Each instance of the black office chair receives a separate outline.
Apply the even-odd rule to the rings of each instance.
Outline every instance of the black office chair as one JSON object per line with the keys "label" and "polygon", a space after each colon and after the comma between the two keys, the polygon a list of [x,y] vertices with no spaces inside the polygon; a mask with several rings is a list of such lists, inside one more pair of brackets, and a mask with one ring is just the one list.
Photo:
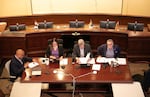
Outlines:
{"label": "black office chair", "polygon": [[[58,45],[63,47],[63,39],[56,39],[56,40],[58,43]],[[52,43],[53,39],[48,39],[48,45],[50,45]]]}

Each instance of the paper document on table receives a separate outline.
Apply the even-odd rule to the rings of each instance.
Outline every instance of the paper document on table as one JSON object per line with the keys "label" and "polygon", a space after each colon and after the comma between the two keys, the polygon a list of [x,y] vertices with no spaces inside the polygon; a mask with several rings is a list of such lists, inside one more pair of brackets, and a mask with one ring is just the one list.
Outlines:
{"label": "paper document on table", "polygon": [[80,60],[79,64],[87,64],[87,59],[85,57],[81,57],[80,59],[79,57],[79,62]]}
{"label": "paper document on table", "polygon": [[100,71],[101,67],[101,65],[99,64],[93,64],[92,69],[92,70],[96,71]]}
{"label": "paper document on table", "polygon": [[64,58],[60,60],[59,63],[61,65],[67,65],[68,63],[68,58]]}
{"label": "paper document on table", "polygon": [[120,65],[126,65],[127,63],[126,62],[126,58],[117,58],[117,63]]}
{"label": "paper document on table", "polygon": [[96,60],[97,63],[107,63],[107,61],[105,57],[98,57]]}
{"label": "paper document on table", "polygon": [[35,67],[39,65],[37,62],[32,62],[28,64],[29,68],[31,68]]}
{"label": "paper document on table", "polygon": [[116,61],[115,58],[108,58],[104,57],[100,57],[98,58],[97,58],[96,62],[99,63],[110,63],[111,61],[115,62]]}
{"label": "paper document on table", "polygon": [[79,58],[80,64],[87,64],[88,62],[89,59],[90,61],[90,53],[89,53],[85,56],[87,57],[81,57]]}
{"label": "paper document on table", "polygon": [[32,75],[41,75],[42,71],[40,66],[35,66],[37,67],[32,68]]}
{"label": "paper document on table", "polygon": [[87,63],[91,64],[95,64],[95,58],[91,58]]}
{"label": "paper document on table", "polygon": [[88,53],[85,58],[88,60],[90,57],[90,53]]}
{"label": "paper document on table", "polygon": [[41,71],[32,71],[32,75],[41,75]]}
{"label": "paper document on table", "polygon": [[107,63],[111,64],[111,62],[116,62],[118,61],[114,58],[106,58],[107,62]]}

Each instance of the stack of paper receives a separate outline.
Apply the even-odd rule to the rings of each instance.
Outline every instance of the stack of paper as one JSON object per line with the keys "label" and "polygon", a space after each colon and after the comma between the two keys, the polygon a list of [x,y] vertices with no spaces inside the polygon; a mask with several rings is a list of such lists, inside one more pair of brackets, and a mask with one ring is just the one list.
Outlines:
{"label": "stack of paper", "polygon": [[68,58],[64,58],[59,61],[59,65],[67,65],[68,63]]}
{"label": "stack of paper", "polygon": [[120,65],[126,65],[127,63],[126,62],[126,58],[117,58],[117,63]]}
{"label": "stack of paper", "polygon": [[28,67],[31,68],[35,67],[39,65],[37,62],[32,62],[28,64]]}
{"label": "stack of paper", "polygon": [[39,66],[32,68],[32,75],[41,75],[42,71],[41,72],[41,67]]}
{"label": "stack of paper", "polygon": [[101,58],[97,58],[96,62],[99,63],[107,63],[111,64],[111,62],[115,62],[119,64],[120,65],[126,65],[126,58],[112,58],[100,57]]}

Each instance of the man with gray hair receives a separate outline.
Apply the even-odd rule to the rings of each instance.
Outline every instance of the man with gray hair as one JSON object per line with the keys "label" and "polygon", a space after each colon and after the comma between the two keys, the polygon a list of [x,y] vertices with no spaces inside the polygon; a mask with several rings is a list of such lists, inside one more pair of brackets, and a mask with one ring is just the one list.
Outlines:
{"label": "man with gray hair", "polygon": [[106,42],[106,44],[103,44],[99,46],[97,50],[98,52],[98,56],[111,58],[115,58],[119,57],[120,53],[120,49],[118,45],[114,44],[114,41],[112,39],[108,39]]}
{"label": "man with gray hair", "polygon": [[83,39],[79,39],[77,44],[74,45],[73,52],[73,57],[77,62],[79,58],[80,57],[84,57],[89,53],[90,53],[90,57],[92,57],[92,55],[91,48],[89,44],[85,43]]}

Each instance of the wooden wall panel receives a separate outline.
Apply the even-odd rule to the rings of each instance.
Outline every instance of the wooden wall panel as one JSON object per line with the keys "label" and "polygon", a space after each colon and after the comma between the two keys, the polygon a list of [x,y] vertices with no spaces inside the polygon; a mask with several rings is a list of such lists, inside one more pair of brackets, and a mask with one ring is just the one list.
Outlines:
{"label": "wooden wall panel", "polygon": [[16,24],[17,22],[20,23],[25,23],[27,25],[33,25],[35,20],[39,22],[46,20],[49,21],[53,21],[55,25],[56,24],[68,24],[70,20],[74,20],[76,19],[85,21],[85,23],[89,24],[89,22],[91,18],[94,24],[99,24],[100,19],[101,20],[105,20],[109,19],[112,20],[119,21],[120,25],[127,25],[128,22],[136,22],[134,21],[142,22],[146,25],[145,26],[149,23],[150,23],[150,18],[146,17],[132,17],[128,16],[112,15],[106,15],[94,14],[90,15],[86,14],[54,14],[52,15],[38,15],[30,16],[14,17],[4,18],[0,18],[0,22],[7,22],[8,26],[12,24]]}
{"label": "wooden wall panel", "polygon": [[20,37],[1,37],[0,40],[0,55],[3,57],[10,57],[15,54],[15,51],[19,48],[21,48],[25,50],[26,52],[26,49],[25,38],[23,37],[24,38]]}
{"label": "wooden wall panel", "polygon": [[58,38],[60,37],[60,34],[52,33],[41,33],[43,34],[39,33],[33,34],[35,33],[32,34],[27,34],[26,39],[26,48],[28,56],[33,56],[31,57],[36,56],[43,56],[44,57],[46,49],[48,45],[48,39],[55,38],[53,37]]}

